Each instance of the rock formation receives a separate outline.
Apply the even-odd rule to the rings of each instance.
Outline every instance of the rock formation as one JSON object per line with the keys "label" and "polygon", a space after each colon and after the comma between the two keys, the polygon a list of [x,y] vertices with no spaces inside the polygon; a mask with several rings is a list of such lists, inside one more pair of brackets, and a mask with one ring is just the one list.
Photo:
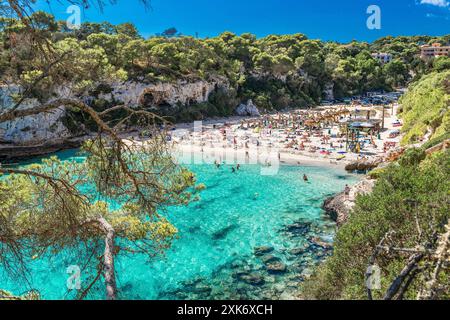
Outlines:
{"label": "rock formation", "polygon": [[260,113],[258,109],[254,104],[252,100],[248,100],[247,104],[240,104],[236,109],[236,114],[240,116],[260,116]]}
{"label": "rock formation", "polygon": [[331,82],[331,83],[326,84],[325,88],[324,89],[323,93],[325,100],[331,101],[334,100],[334,83]]}
{"label": "rock formation", "polygon": [[327,213],[337,224],[339,226],[346,222],[350,213],[354,206],[356,201],[356,197],[361,194],[366,194],[371,192],[375,184],[375,180],[371,180],[367,178],[354,186],[350,188],[349,194],[347,195],[343,192],[336,195],[325,200],[323,208]]}
{"label": "rock formation", "polygon": [[99,95],[100,99],[119,101],[125,104],[156,108],[160,106],[174,106],[177,104],[185,105],[187,106],[193,104],[207,101],[210,94],[218,87],[225,85],[218,80],[209,82],[203,81],[189,82],[180,80],[175,83],[165,83],[147,84],[140,82],[129,82],[114,84],[111,92]]}
{"label": "rock formation", "polygon": [[345,170],[349,172],[360,171],[360,172],[365,171],[371,170],[376,168],[382,163],[382,159],[380,158],[381,159],[369,160],[360,160],[353,162],[352,162],[347,165],[346,164]]}
{"label": "rock formation", "polygon": [[[64,106],[50,112],[41,114],[34,116],[29,116],[6,122],[0,123],[0,137],[2,140],[16,144],[26,144],[30,143],[37,144],[44,142],[51,139],[69,137],[70,133],[60,120],[65,113]],[[16,86],[0,86],[0,111],[9,108],[15,105],[13,96],[19,93],[20,88]],[[20,108],[26,109],[35,107],[39,105],[38,99],[26,99],[23,103]],[[56,93],[61,97],[67,97],[67,93],[61,90]]]}
{"label": "rock formation", "polygon": [[[111,90],[106,93],[101,93],[96,97],[85,97],[84,100],[88,103],[98,99],[131,105],[157,109],[159,107],[171,107],[180,104],[186,106],[193,104],[207,101],[210,94],[219,87],[226,87],[227,84],[220,80],[190,82],[181,80],[175,83],[166,83],[146,84],[142,82],[131,82],[117,83],[111,86]],[[37,145],[53,139],[63,139],[72,137],[70,132],[62,121],[66,113],[65,108],[60,108],[48,113],[25,117],[2,123],[0,123],[0,140],[18,145]],[[14,105],[14,101],[12,97],[20,91],[20,88],[14,87],[0,87],[0,110],[9,108]],[[74,98],[68,88],[59,88],[54,95],[55,98]],[[38,106],[41,103],[36,99],[26,99],[20,108],[30,108]]]}

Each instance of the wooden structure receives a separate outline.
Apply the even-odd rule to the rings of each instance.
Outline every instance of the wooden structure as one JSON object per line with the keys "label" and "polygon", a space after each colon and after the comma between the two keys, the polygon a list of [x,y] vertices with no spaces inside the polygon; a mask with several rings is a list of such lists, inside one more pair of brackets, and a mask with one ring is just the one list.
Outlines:
{"label": "wooden structure", "polygon": [[362,148],[362,144],[360,139],[367,135],[371,137],[371,139],[379,134],[381,130],[381,120],[360,118],[361,119],[353,119],[340,123],[344,126],[344,130],[346,133],[346,150],[355,153],[360,153]]}

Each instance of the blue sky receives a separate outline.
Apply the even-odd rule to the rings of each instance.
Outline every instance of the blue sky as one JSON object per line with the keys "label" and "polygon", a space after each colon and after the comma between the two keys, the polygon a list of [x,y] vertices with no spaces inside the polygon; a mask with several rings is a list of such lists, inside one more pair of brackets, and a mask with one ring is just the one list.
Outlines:
{"label": "blue sky", "polygon": [[[450,0],[152,0],[150,9],[146,9],[136,0],[117,0],[118,4],[107,6],[102,12],[93,7],[82,12],[82,20],[95,22],[108,21],[114,24],[131,22],[135,24],[143,36],[147,37],[171,27],[175,27],[184,34],[205,37],[215,36],[226,30],[239,34],[250,31],[260,37],[270,34],[281,34],[304,33],[310,38],[347,42],[354,39],[358,40],[371,41],[386,35],[442,35],[450,33]],[[59,19],[66,20],[69,15],[65,13],[67,6],[61,6],[54,0],[50,1],[50,8],[46,0],[39,0],[35,8],[51,12]],[[366,12],[369,5],[378,5],[381,10],[381,30],[369,30],[366,26],[366,21],[369,16]]]}

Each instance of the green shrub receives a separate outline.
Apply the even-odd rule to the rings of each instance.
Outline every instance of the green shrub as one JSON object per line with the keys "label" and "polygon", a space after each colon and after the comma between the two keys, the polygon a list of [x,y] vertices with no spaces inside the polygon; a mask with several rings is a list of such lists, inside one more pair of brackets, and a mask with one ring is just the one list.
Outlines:
{"label": "green shrub", "polygon": [[450,131],[450,121],[449,108],[450,94],[445,84],[450,80],[450,70],[439,73],[435,72],[425,76],[411,87],[409,91],[401,98],[400,102],[402,105],[402,112],[401,116],[404,121],[403,131],[405,135],[402,141],[403,144],[413,143],[426,134],[428,129],[433,129],[433,134],[431,138],[433,138]]}
{"label": "green shrub", "polygon": [[[437,153],[418,163],[422,156],[421,150],[414,150],[404,157],[410,165],[402,166],[394,163],[388,166],[377,182],[372,193],[358,196],[355,206],[347,222],[339,230],[336,237],[333,255],[327,260],[303,286],[305,298],[314,299],[366,299],[365,275],[370,259],[381,240],[390,231],[394,231],[388,243],[395,247],[414,248],[428,240],[434,239],[436,230],[440,235],[445,231],[444,226],[450,218],[450,205],[448,198],[450,187],[450,151]],[[381,290],[374,291],[374,298],[379,299],[407,263],[410,255],[398,252],[382,250],[375,261],[381,270]],[[405,295],[405,299],[415,299],[419,289],[423,287],[426,280],[420,273],[413,281]],[[448,269],[442,269],[438,277],[446,289],[438,297],[445,299],[449,294],[448,285],[449,273]],[[420,265],[426,269],[433,258],[427,256]],[[419,237],[418,227],[422,231]]]}

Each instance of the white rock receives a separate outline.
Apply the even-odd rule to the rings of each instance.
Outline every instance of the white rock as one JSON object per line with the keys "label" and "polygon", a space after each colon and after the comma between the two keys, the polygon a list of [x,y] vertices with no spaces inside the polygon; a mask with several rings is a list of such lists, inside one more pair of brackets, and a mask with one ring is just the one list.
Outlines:
{"label": "white rock", "polygon": [[156,107],[163,104],[173,106],[177,104],[187,105],[195,103],[199,103],[207,101],[211,93],[219,83],[215,82],[199,81],[193,82],[179,81],[175,83],[165,83],[147,84],[140,82],[128,82],[115,84],[111,93],[98,95],[99,97],[108,100],[114,99],[130,105],[140,105],[145,102],[150,106]]}
{"label": "white rock", "polygon": [[331,83],[326,84],[324,91],[325,100],[334,100],[334,83],[331,82]]}
{"label": "white rock", "polygon": [[248,100],[247,104],[241,104],[237,107],[235,111],[237,115],[242,116],[260,116],[260,113],[257,107],[254,105],[252,99]]}
{"label": "white rock", "polygon": [[[32,116],[28,116],[5,122],[0,123],[0,138],[3,140],[18,143],[37,143],[52,139],[69,137],[70,133],[60,120],[65,113],[65,108],[61,107],[50,112]],[[4,110],[12,107],[15,103],[11,96],[18,93],[20,88],[16,86],[2,86],[0,89],[0,110]],[[20,107],[20,109],[26,109],[38,106],[39,102],[35,99],[26,99]],[[57,93],[59,97],[67,97],[67,93],[62,90]]]}
{"label": "white rock", "polygon": [[[184,105],[188,105],[207,101],[210,94],[214,91],[217,86],[227,87],[226,81],[222,79],[208,81],[194,81],[196,82],[179,81],[175,83],[165,83],[147,84],[140,82],[132,82],[116,83],[112,85],[112,92],[107,94],[100,94],[99,97],[108,101],[116,101],[133,106],[140,105],[145,101],[147,106],[156,107],[159,105],[165,105],[174,106],[178,104]],[[61,120],[65,113],[65,108],[62,107],[49,113],[25,117],[11,121],[0,123],[0,139],[15,143],[34,144],[53,139],[57,139],[70,137],[70,132],[63,124]],[[11,96],[20,92],[20,88],[16,86],[0,86],[0,111],[11,107],[15,104]],[[76,98],[72,95],[72,91],[68,86],[61,86],[55,93],[55,98]],[[38,106],[39,102],[35,99],[27,99],[20,108],[26,109]],[[92,100],[94,97],[85,97],[85,101]]]}

